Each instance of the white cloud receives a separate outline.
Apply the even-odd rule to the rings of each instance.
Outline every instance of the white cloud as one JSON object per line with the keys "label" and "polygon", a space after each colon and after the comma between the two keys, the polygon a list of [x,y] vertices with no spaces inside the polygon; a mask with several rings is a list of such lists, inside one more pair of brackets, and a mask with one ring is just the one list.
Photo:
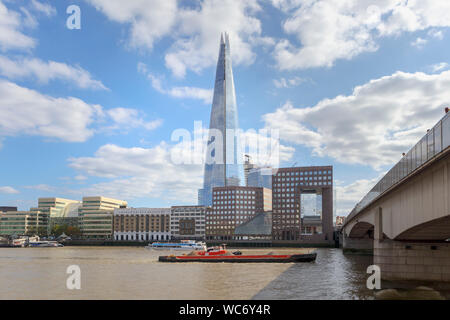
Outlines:
{"label": "white cloud", "polygon": [[54,16],[57,13],[56,8],[52,7],[51,5],[47,3],[43,3],[36,0],[31,0],[31,8],[37,12],[45,14],[48,17]]}
{"label": "white cloud", "polygon": [[97,130],[102,130],[101,123],[106,122],[110,127],[105,129],[119,128],[142,127],[149,130],[156,128],[160,124],[159,120],[155,122],[145,122],[137,111],[133,109],[116,108],[104,111],[103,106],[88,104],[77,98],[72,97],[64,98],[55,98],[4,80],[0,80],[0,138],[8,136],[33,135],[56,139],[67,142],[83,142],[92,137]]}
{"label": "white cloud", "polygon": [[434,72],[438,72],[449,68],[450,66],[449,64],[445,62],[440,62],[442,63],[435,64],[431,66],[432,71]]}
{"label": "white cloud", "polygon": [[230,34],[231,50],[234,64],[250,64],[256,59],[250,42],[257,43],[261,33],[261,22],[253,16],[261,10],[256,0],[244,0],[240,1],[228,0],[204,0],[194,9],[183,8],[178,11],[178,26],[175,32],[176,40],[169,52],[165,57],[166,65],[175,76],[182,78],[188,69],[198,73],[205,68],[212,66],[216,63],[219,45],[219,36],[224,30]]}
{"label": "white cloud", "polygon": [[25,187],[26,189],[30,189],[39,191],[44,192],[52,192],[59,191],[59,188],[45,184],[38,184],[40,185],[26,186]]}
{"label": "white cloud", "polygon": [[424,47],[428,41],[428,40],[418,37],[415,41],[411,42],[411,45],[415,47],[420,49]]}
{"label": "white cloud", "polygon": [[37,42],[32,38],[22,33],[21,28],[23,21],[22,16],[17,11],[10,10],[5,6],[1,0],[0,1],[0,51],[5,51],[14,49],[17,50],[21,50],[34,48]]}
{"label": "white cloud", "polygon": [[[169,144],[164,141],[153,147],[145,148],[138,147],[126,148],[111,144],[100,147],[92,157],[69,158],[69,166],[85,175],[108,179],[108,181],[98,183],[88,188],[80,190],[83,194],[102,194],[114,197],[132,199],[145,197],[151,199],[160,199],[167,200],[181,204],[197,204],[197,190],[202,187],[206,143],[208,136],[208,131],[202,127],[195,135],[194,141],[177,141]],[[269,138],[257,133],[248,132],[242,137],[254,144],[274,143]],[[295,150],[290,147],[280,145],[279,157],[283,160],[290,160]],[[253,157],[262,164],[270,157],[262,157],[260,159]]]}
{"label": "white cloud", "polygon": [[139,111],[135,109],[121,108],[113,108],[115,109],[110,109],[106,111],[108,115],[113,121],[115,123],[114,128],[143,128],[147,130],[154,130],[162,125],[162,120],[157,120],[146,122],[141,116]]}
{"label": "white cloud", "polygon": [[85,141],[93,135],[94,131],[90,127],[94,120],[95,116],[101,112],[101,106],[95,105],[90,105],[77,98],[54,98],[49,96],[43,95],[36,91],[28,89],[7,81],[0,81],[0,112],[2,116],[0,118],[0,136],[35,135],[54,138],[64,141],[71,142],[81,142]]}
{"label": "white cloud", "polygon": [[290,88],[298,86],[308,80],[295,76],[297,77],[295,77],[288,79],[283,77],[279,79],[274,79],[273,82],[276,88]]}
{"label": "white cloud", "polygon": [[355,1],[351,0],[272,0],[273,5],[285,12],[288,16],[282,25],[285,32],[296,37],[302,46],[297,46],[285,39],[280,40],[275,48],[274,55],[279,69],[298,69],[316,67],[330,67],[339,59],[350,59],[364,52],[372,52],[378,49],[377,40],[382,37],[397,36],[406,32],[414,32],[434,28],[431,34],[439,38],[439,31],[435,28],[450,27],[450,2],[446,0],[424,0],[418,1],[384,0],[375,2],[368,0]]}
{"label": "white cloud", "polygon": [[430,37],[435,38],[439,40],[443,40],[444,36],[444,34],[442,30],[437,30],[433,29],[429,31],[428,34]]}
{"label": "white cloud", "polygon": [[92,79],[92,77],[89,72],[77,66],[77,67],[70,66],[64,63],[50,61],[46,62],[36,58],[19,58],[14,60],[0,54],[0,74],[11,79],[35,78],[40,82],[46,84],[50,81],[55,80],[61,80],[72,83],[83,89],[95,89],[108,90],[101,81]]}
{"label": "white cloud", "polygon": [[213,91],[209,89],[198,88],[194,87],[175,87],[168,90],[167,93],[168,94],[173,97],[178,98],[186,98],[202,100],[205,104],[211,104],[213,99]]}
{"label": "white cloud", "polygon": [[211,104],[213,97],[213,89],[208,89],[193,87],[188,87],[186,86],[182,87],[178,87],[166,88],[163,86],[162,79],[154,75],[149,72],[146,65],[142,63],[138,63],[138,71],[142,73],[147,76],[151,83],[152,87],[160,93],[168,95],[175,98],[184,99],[184,98],[202,100],[206,104]]}
{"label": "white cloud", "polygon": [[12,187],[8,186],[0,186],[0,194],[19,194],[20,192]]}
{"label": "white cloud", "polygon": [[373,80],[361,86],[356,87],[351,95],[322,100],[316,106],[305,108],[294,108],[290,101],[274,112],[263,117],[268,128],[278,128],[282,140],[311,147],[317,156],[329,156],[343,163],[369,165],[377,169],[385,165],[391,165],[400,159],[402,153],[408,151],[437,121],[443,115],[443,107],[447,105],[450,100],[450,93],[442,88],[450,87],[450,70],[439,74],[410,73],[398,72],[392,75]]}
{"label": "white cloud", "polygon": [[203,165],[176,165],[171,160],[171,149],[175,147],[162,143],[152,148],[125,148],[114,145],[104,145],[96,152],[94,157],[74,158],[69,159],[70,167],[91,176],[107,178],[111,181],[99,183],[81,191],[86,194],[100,194],[129,199],[144,197],[159,199],[159,198],[180,201],[186,203],[197,203],[197,190],[201,187],[203,175]]}
{"label": "white cloud", "polygon": [[273,45],[273,40],[269,37],[261,37],[261,22],[253,16],[261,10],[257,0],[207,0],[197,1],[189,7],[180,2],[178,7],[176,0],[161,1],[157,0],[135,0],[131,1],[113,0],[87,0],[111,20],[123,24],[130,25],[129,45],[134,48],[152,49],[156,41],[164,37],[171,37],[174,41],[165,57],[166,65],[176,77],[183,78],[188,70],[199,72],[205,68],[212,66],[216,63],[220,34],[225,31],[229,33],[232,47],[233,63],[238,64],[249,64],[253,62],[256,56],[251,47],[259,45],[268,46]]}
{"label": "white cloud", "polygon": [[169,35],[176,20],[177,8],[177,0],[167,0],[163,1],[157,0],[131,0],[127,1],[119,0],[86,0],[98,10],[107,16],[111,20],[123,24],[130,25],[129,45],[134,48],[152,49],[156,41],[164,36]]}
{"label": "white cloud", "polygon": [[339,216],[347,216],[352,210],[355,206],[375,185],[381,177],[380,178],[370,179],[365,179],[357,180],[347,185],[342,186],[340,185],[335,185],[336,195],[336,214]]}

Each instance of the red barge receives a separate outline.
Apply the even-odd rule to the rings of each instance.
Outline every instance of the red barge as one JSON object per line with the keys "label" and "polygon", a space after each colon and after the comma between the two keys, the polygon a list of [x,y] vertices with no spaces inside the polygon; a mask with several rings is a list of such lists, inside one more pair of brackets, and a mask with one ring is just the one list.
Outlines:
{"label": "red barge", "polygon": [[190,254],[179,256],[172,255],[170,256],[159,256],[159,262],[183,263],[190,262],[224,263],[286,263],[309,262],[315,262],[317,254],[315,252],[300,254],[274,254],[270,253],[265,255],[244,255],[240,252],[229,253],[228,251],[221,247],[217,248],[211,248],[206,251],[197,252],[193,252]]}

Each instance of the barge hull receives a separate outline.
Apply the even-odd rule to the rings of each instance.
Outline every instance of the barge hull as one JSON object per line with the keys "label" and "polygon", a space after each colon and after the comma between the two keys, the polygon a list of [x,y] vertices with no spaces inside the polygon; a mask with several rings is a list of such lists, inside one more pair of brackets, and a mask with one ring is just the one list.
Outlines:
{"label": "barge hull", "polygon": [[216,263],[286,263],[309,262],[315,262],[317,254],[312,252],[312,254],[308,254],[285,256],[210,256],[206,257],[188,256],[182,256],[178,257],[174,256],[159,256],[159,262],[182,263],[193,262]]}

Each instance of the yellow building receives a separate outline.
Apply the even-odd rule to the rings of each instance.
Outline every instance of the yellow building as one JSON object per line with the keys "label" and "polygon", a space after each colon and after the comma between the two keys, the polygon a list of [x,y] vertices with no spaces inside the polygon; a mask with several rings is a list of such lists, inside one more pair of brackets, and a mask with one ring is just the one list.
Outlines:
{"label": "yellow building", "polygon": [[119,208],[127,208],[127,203],[126,201],[102,197],[84,197],[81,208],[79,209],[81,221],[81,230],[84,238],[91,239],[111,239],[113,232],[113,217],[114,209]]}
{"label": "yellow building", "polygon": [[17,235],[35,235],[37,234],[46,235],[48,231],[49,221],[49,214],[47,213],[36,210],[36,211],[30,210],[32,211],[18,211],[0,212],[0,235],[8,236]]}

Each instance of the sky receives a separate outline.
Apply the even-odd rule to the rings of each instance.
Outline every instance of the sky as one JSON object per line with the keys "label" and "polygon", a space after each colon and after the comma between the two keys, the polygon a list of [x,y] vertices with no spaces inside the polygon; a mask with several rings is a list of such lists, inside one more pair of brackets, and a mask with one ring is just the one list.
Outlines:
{"label": "sky", "polygon": [[446,0],[200,0],[193,1],[161,0],[0,0],[0,205],[18,206],[22,211],[37,206],[38,197],[62,197],[72,199],[100,195],[124,199],[133,207],[162,207],[197,204],[197,189],[202,188],[203,170],[202,165],[173,162],[173,153],[184,154],[189,146],[172,137],[181,128],[193,133],[196,121],[208,127],[221,32],[227,31],[230,37],[240,127],[247,133],[246,141],[260,141],[263,130],[278,130],[281,167],[333,165],[337,215],[346,215],[371,188],[444,114],[444,108],[450,105],[450,46],[449,42],[450,2]]}

